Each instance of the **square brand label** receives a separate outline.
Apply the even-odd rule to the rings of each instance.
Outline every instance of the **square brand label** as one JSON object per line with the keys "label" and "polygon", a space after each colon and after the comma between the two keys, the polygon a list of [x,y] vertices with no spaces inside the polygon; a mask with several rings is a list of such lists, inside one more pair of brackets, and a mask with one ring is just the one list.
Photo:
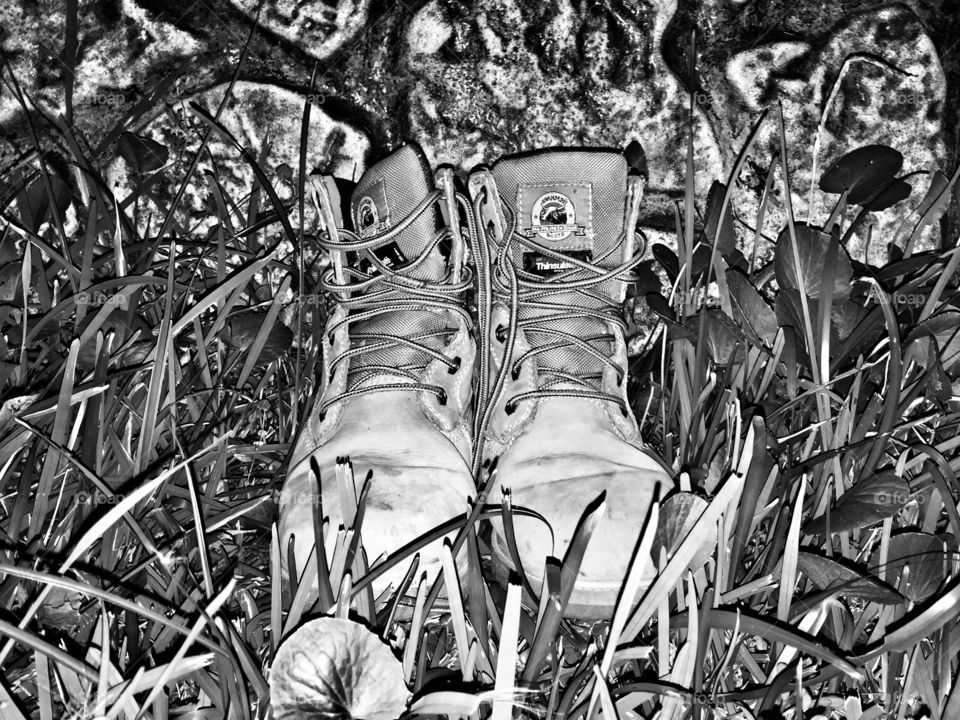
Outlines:
{"label": "square brand label", "polygon": [[523,235],[551,249],[560,251],[573,250],[592,250],[594,234],[592,218],[592,186],[588,183],[525,183],[518,187],[517,205],[520,215],[518,226]]}

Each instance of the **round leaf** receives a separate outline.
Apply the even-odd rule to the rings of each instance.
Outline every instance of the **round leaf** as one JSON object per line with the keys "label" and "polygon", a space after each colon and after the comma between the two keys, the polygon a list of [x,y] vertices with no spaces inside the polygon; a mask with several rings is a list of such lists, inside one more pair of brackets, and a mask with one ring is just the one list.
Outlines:
{"label": "round leaf", "polygon": [[955,370],[960,362],[960,311],[952,310],[947,310],[938,313],[928,318],[918,325],[908,337],[906,343],[916,341],[924,345],[929,343],[931,333],[935,338],[939,357],[945,371],[949,373]]}
{"label": "round leaf", "polygon": [[[231,318],[221,333],[221,338],[230,346],[243,351],[248,350],[252,345],[259,331],[264,319],[264,313],[246,312]],[[291,346],[293,339],[293,331],[281,322],[276,322],[270,329],[265,343],[261,351],[257,362],[265,364],[277,359],[285,354]]]}
{"label": "round leaf", "polygon": [[863,203],[864,209],[875,212],[884,210],[906,199],[912,193],[912,188],[910,184],[902,180],[897,179],[891,183],[868,202]]}
{"label": "round leaf", "polygon": [[704,233],[707,240],[711,245],[715,245],[720,252],[725,255],[733,252],[736,248],[736,236],[734,228],[732,208],[728,207],[724,215],[723,225],[718,229],[723,202],[726,191],[726,185],[715,180],[708,193],[706,217],[704,228]]}
{"label": "round leaf", "polygon": [[153,140],[136,135],[130,132],[125,132],[119,137],[118,145],[121,155],[134,171],[142,175],[158,170],[166,164],[169,154],[168,148]]}
{"label": "round leaf", "polygon": [[641,144],[637,140],[632,140],[624,149],[624,155],[630,168],[639,174],[646,176],[649,174],[648,171],[646,154]]}
{"label": "round leaf", "polygon": [[[38,178],[17,195],[17,205],[21,219],[25,226],[34,232],[38,232],[43,223],[52,218],[51,211],[51,197],[43,178]],[[53,202],[62,220],[68,208],[71,200],[71,193],[69,185],[62,179],[54,175],[49,175],[50,188],[53,193]]]}
{"label": "round leaf", "polygon": [[636,279],[628,288],[628,292],[632,291],[637,296],[644,295],[651,292],[659,293],[661,289],[661,283],[659,278],[652,268],[653,260],[641,263],[636,270]]}
{"label": "round leaf", "polygon": [[21,264],[17,262],[10,262],[0,266],[0,304],[10,304],[15,302],[20,294],[22,271]]}
{"label": "round leaf", "polygon": [[[743,354],[737,350],[743,344],[744,334],[734,321],[718,308],[711,308],[704,313],[705,323],[705,331],[704,336],[707,353],[712,361],[717,365],[724,366],[731,362],[736,362]],[[685,320],[691,342],[696,342],[699,337],[699,329],[701,313],[688,316]]]}
{"label": "round leaf", "polygon": [[800,290],[801,278],[808,297],[821,298],[828,289],[832,290],[832,297],[845,299],[850,296],[853,277],[853,270],[850,258],[845,248],[838,244],[833,259],[833,281],[832,288],[824,288],[825,265],[831,237],[817,228],[802,224],[796,224],[795,228],[799,266],[797,267],[789,228],[785,228],[779,235],[775,248],[774,269],[776,278],[781,290]]}
{"label": "round leaf", "polygon": [[745,275],[737,270],[729,269],[726,273],[726,277],[735,318],[747,332],[752,334],[766,344],[772,346],[776,336],[778,328],[776,317],[774,312]]}
{"label": "round leaf", "polygon": [[675,281],[679,274],[679,260],[676,254],[666,245],[659,243],[655,243],[651,249],[651,253],[666,273],[671,282]]}
{"label": "round leaf", "polygon": [[658,292],[646,293],[645,299],[650,310],[666,320],[673,322],[677,322],[676,314],[665,297]]}
{"label": "round leaf", "polygon": [[[946,576],[945,563],[947,556],[947,550],[943,541],[935,535],[910,531],[891,536],[886,568],[886,581],[895,587],[899,579],[900,584],[898,588],[901,593],[914,602],[922,602],[931,597],[939,588]],[[871,556],[870,567],[878,570],[880,563],[880,551],[879,546]],[[905,568],[910,569],[904,578]]]}
{"label": "round leaf", "polygon": [[885,145],[868,145],[854,150],[838,158],[821,176],[819,186],[824,192],[840,194],[849,189],[848,202],[854,205],[860,205],[874,198],[892,182],[903,165],[903,156],[897,151]]}
{"label": "round leaf", "polygon": [[270,696],[274,720],[305,720],[309,718],[322,717],[364,720],[396,720],[405,710],[409,693],[404,682],[402,665],[380,638],[363,625],[350,620],[325,617],[307,622],[287,638],[278,649],[270,675]]}
{"label": "round leaf", "polygon": [[838,594],[886,605],[898,604],[904,601],[904,597],[887,584],[870,575],[865,574],[834,559],[801,550],[798,557],[798,568],[820,589],[836,589]]}
{"label": "round leaf", "polygon": [[[843,532],[868,527],[896,514],[909,501],[910,489],[906,481],[891,472],[883,472],[860,480],[841,496],[837,504],[830,513],[830,533]],[[804,529],[807,534],[822,534],[826,532],[827,516],[823,515],[808,523]]]}
{"label": "round leaf", "polygon": [[738,349],[741,345],[743,340],[742,333],[735,323],[721,310],[713,308],[707,311],[706,318],[706,334],[707,348],[711,358],[716,364],[724,366],[737,359]]}

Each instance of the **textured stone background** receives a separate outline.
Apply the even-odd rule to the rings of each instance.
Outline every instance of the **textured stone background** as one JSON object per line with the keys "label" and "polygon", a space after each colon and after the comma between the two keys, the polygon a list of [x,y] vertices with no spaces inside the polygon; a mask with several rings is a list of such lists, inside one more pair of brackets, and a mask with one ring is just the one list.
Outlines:
{"label": "textured stone background", "polygon": [[[689,92],[696,96],[696,185],[702,198],[714,178],[725,179],[749,130],[763,108],[782,104],[787,124],[795,213],[806,220],[815,132],[833,85],[847,60],[840,85],[829,105],[816,163],[821,170],[844,151],[869,143],[887,143],[905,154],[904,171],[953,170],[957,161],[960,72],[960,4],[953,0],[913,0],[899,5],[868,0],[591,0],[576,1],[460,0],[268,0],[225,121],[241,142],[254,148],[269,168],[295,164],[304,99],[313,103],[309,168],[348,177],[360,174],[368,161],[406,138],[419,141],[433,160],[471,167],[507,152],[554,144],[620,146],[637,139],[644,148],[651,188],[644,221],[654,237],[673,232],[673,201],[682,194]],[[132,129],[163,141],[174,151],[185,148],[191,120],[185,102],[196,99],[215,109],[232,74],[258,5],[255,0],[81,0],[72,114],[75,127],[94,145],[135,105],[169,80],[170,90],[149,103],[149,112]],[[47,0],[9,0],[0,9],[0,43],[10,67],[35,107],[31,118],[43,137],[57,145],[48,119],[64,112],[64,3]],[[739,179],[735,211],[750,227],[753,223],[762,175],[778,144],[775,118],[770,117],[747,169]],[[7,168],[28,148],[26,117],[15,100],[7,72],[0,93],[0,167]],[[906,204],[877,215],[872,248],[881,248],[904,217]],[[958,235],[956,207],[928,242]],[[831,201],[817,193],[812,218],[823,221]],[[774,238],[783,215],[774,211],[762,228]],[[926,179],[915,176],[912,207],[925,192]],[[698,34],[695,63],[690,59],[690,34]],[[858,238],[850,248],[855,258],[863,252]]]}

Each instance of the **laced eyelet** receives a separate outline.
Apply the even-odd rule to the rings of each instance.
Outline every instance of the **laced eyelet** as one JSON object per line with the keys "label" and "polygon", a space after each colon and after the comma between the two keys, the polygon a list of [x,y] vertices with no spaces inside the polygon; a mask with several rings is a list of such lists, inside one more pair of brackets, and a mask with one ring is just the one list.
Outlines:
{"label": "laced eyelet", "polygon": [[440,387],[438,395],[437,396],[437,400],[438,404],[442,406],[446,406],[448,399],[446,391]]}
{"label": "laced eyelet", "polygon": [[511,400],[506,402],[504,406],[504,410],[507,415],[512,415],[516,410],[516,404]]}
{"label": "laced eyelet", "polygon": [[514,365],[511,368],[511,379],[516,382],[519,378],[521,370],[518,366]]}
{"label": "laced eyelet", "polygon": [[629,409],[626,403],[620,403],[620,407],[621,411],[623,417],[626,418],[629,416]]}
{"label": "laced eyelet", "polygon": [[460,356],[456,356],[453,361],[448,368],[448,374],[452,375],[459,371],[462,362],[462,358]]}
{"label": "laced eyelet", "polygon": [[619,388],[623,386],[625,378],[625,374],[623,373],[618,372],[617,377],[617,387]]}
{"label": "laced eyelet", "polygon": [[322,410],[318,412],[318,419],[321,423],[325,420],[327,413],[325,410]]}

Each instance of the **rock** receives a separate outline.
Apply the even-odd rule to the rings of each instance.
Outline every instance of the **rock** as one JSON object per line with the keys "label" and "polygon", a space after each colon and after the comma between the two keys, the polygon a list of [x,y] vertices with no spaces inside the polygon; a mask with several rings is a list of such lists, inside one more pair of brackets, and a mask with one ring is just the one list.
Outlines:
{"label": "rock", "polygon": [[788,64],[810,51],[810,44],[802,42],[777,42],[746,50],[739,53],[729,60],[726,69],[726,78],[739,94],[739,98],[751,113],[760,113],[766,104],[767,85],[772,74],[783,72]]}
{"label": "rock", "polygon": [[[824,222],[837,198],[814,189],[810,206],[810,190],[829,163],[850,150],[867,144],[886,144],[905,155],[904,173],[941,167],[947,162],[940,123],[946,91],[945,79],[934,48],[915,14],[905,7],[892,7],[854,17],[817,51],[795,43],[781,43],[736,55],[727,65],[727,80],[742,93],[740,100],[752,110],[782,102],[786,124],[794,217]],[[914,191],[909,200],[884,211],[872,214],[873,226],[869,259],[865,255],[866,223],[847,248],[855,259],[881,265],[887,261],[886,245],[910,208],[922,199],[928,179],[910,178]],[[780,142],[777,119],[772,117],[761,131],[755,155],[762,166],[778,151]],[[786,220],[782,194],[778,193],[778,205],[762,227],[767,237],[774,237]],[[736,201],[736,211],[749,222],[756,217],[757,194],[741,193]],[[867,53],[886,60],[909,74],[903,74],[862,57]],[[929,229],[917,248],[930,249],[933,234]],[[818,127],[825,107],[826,115],[815,160]],[[762,180],[741,176],[741,182],[757,188]],[[732,128],[738,138],[745,138],[749,127]],[[832,98],[831,93],[838,74],[841,79]]]}
{"label": "rock", "polygon": [[[898,65],[910,75],[862,61],[851,62],[829,107],[817,157],[817,174],[840,154],[863,144],[887,143],[906,155],[904,173],[939,166],[949,173],[945,148],[955,143],[960,67],[948,51],[959,20],[944,12],[946,0],[913,0],[897,6],[870,0],[825,5],[811,0],[765,0],[764,4],[723,0],[553,0],[541,4],[507,0],[432,0],[407,5],[355,0],[271,0],[265,3],[224,123],[273,169],[285,164],[297,172],[296,149],[303,101],[315,104],[309,168],[351,178],[362,172],[368,161],[407,139],[418,140],[432,160],[470,168],[509,152],[552,144],[621,146],[634,139],[643,145],[649,185],[642,223],[652,231],[673,234],[673,205],[683,194],[690,92],[694,93],[696,188],[701,204],[713,179],[725,180],[759,111],[781,101],[786,112],[795,215],[806,220],[816,129],[836,76],[851,53],[870,53]],[[94,144],[167,78],[177,77],[128,130],[149,134],[174,149],[186,102],[197,99],[213,110],[230,78],[253,23],[257,0],[170,0],[161,6],[145,0],[105,0],[80,6],[78,54],[73,87],[75,128]],[[14,0],[0,10],[0,40],[25,91],[51,116],[65,111],[63,49],[64,10],[61,2]],[[778,144],[770,118],[734,194],[737,215],[751,225],[765,168]],[[7,91],[0,96],[0,164],[6,166],[30,146],[24,114]],[[926,190],[923,178],[915,177],[912,198],[874,216],[871,261],[883,260],[885,238]],[[763,232],[775,238],[785,218],[782,191],[777,188]],[[249,188],[249,179],[223,146],[221,170]],[[825,218],[831,198],[814,193],[814,220]],[[33,117],[46,143],[59,142],[42,116]],[[697,57],[692,78],[688,54],[692,29],[697,28]],[[864,229],[849,245],[855,260],[864,258]],[[270,176],[282,198],[292,201],[287,178]],[[939,234],[935,226],[916,250],[929,246]]]}
{"label": "rock", "polygon": [[[285,40],[298,46],[315,58],[327,58],[364,29],[369,20],[368,13],[371,0],[343,0],[334,3],[320,2],[304,2],[300,0],[275,0],[274,2],[264,3],[259,20],[261,25]],[[260,0],[229,0],[235,7],[252,18],[261,4]]]}
{"label": "rock", "polygon": [[[623,146],[635,138],[644,147],[652,187],[683,188],[688,98],[682,87],[663,62],[660,43],[676,4],[669,2],[628,3],[597,1],[582,6],[563,1],[541,6],[506,0],[484,0],[468,9],[457,2],[434,0],[421,8],[408,27],[404,55],[413,79],[409,115],[413,136],[424,140],[432,160],[471,167],[504,154],[550,145]],[[703,113],[696,109],[698,189],[705,193],[714,176],[721,172],[721,152]]]}
{"label": "rock", "polygon": [[[105,1],[81,6],[78,16],[78,52],[73,74],[73,108],[75,128],[94,143],[128,111],[140,97],[166,74],[196,55],[202,46],[198,40],[172,23],[156,18],[135,4]],[[69,73],[60,56],[64,49],[65,3],[47,0],[37,3],[15,0],[0,7],[0,42],[24,93],[50,117],[66,113],[65,80]],[[0,96],[0,126],[9,144],[0,151],[0,161],[6,161],[29,144],[22,109],[15,95],[5,91]],[[46,126],[42,118],[35,116],[41,136]]]}
{"label": "rock", "polygon": [[[305,99],[295,93],[267,84],[240,82],[235,85],[220,122],[240,145],[250,150],[282,201],[292,206],[295,198],[299,164],[301,124]],[[332,120],[324,111],[322,103],[312,106],[307,149],[307,173],[315,172],[331,173],[345,178],[358,177],[369,148],[369,139],[349,125]],[[175,106],[146,126],[142,134],[171,149],[177,160],[166,172],[171,182],[182,175],[192,158],[192,151],[206,127],[192,111]],[[254,182],[254,174],[237,149],[221,133],[213,133],[208,144],[209,152],[216,161],[216,175],[228,194],[246,210],[243,202]],[[206,202],[206,183],[199,183],[199,189],[187,194],[183,205],[190,208],[201,232],[208,229],[216,222]],[[117,156],[108,169],[108,182],[129,192],[134,186],[134,182],[124,163]],[[227,90],[226,83],[195,95],[192,100],[213,115]],[[156,192],[159,202],[145,207],[158,213],[170,196],[164,193],[164,183],[159,183]],[[314,207],[308,199],[305,208],[309,228],[315,226]],[[211,167],[205,160],[200,167],[201,172]],[[273,210],[266,199],[265,209]]]}

